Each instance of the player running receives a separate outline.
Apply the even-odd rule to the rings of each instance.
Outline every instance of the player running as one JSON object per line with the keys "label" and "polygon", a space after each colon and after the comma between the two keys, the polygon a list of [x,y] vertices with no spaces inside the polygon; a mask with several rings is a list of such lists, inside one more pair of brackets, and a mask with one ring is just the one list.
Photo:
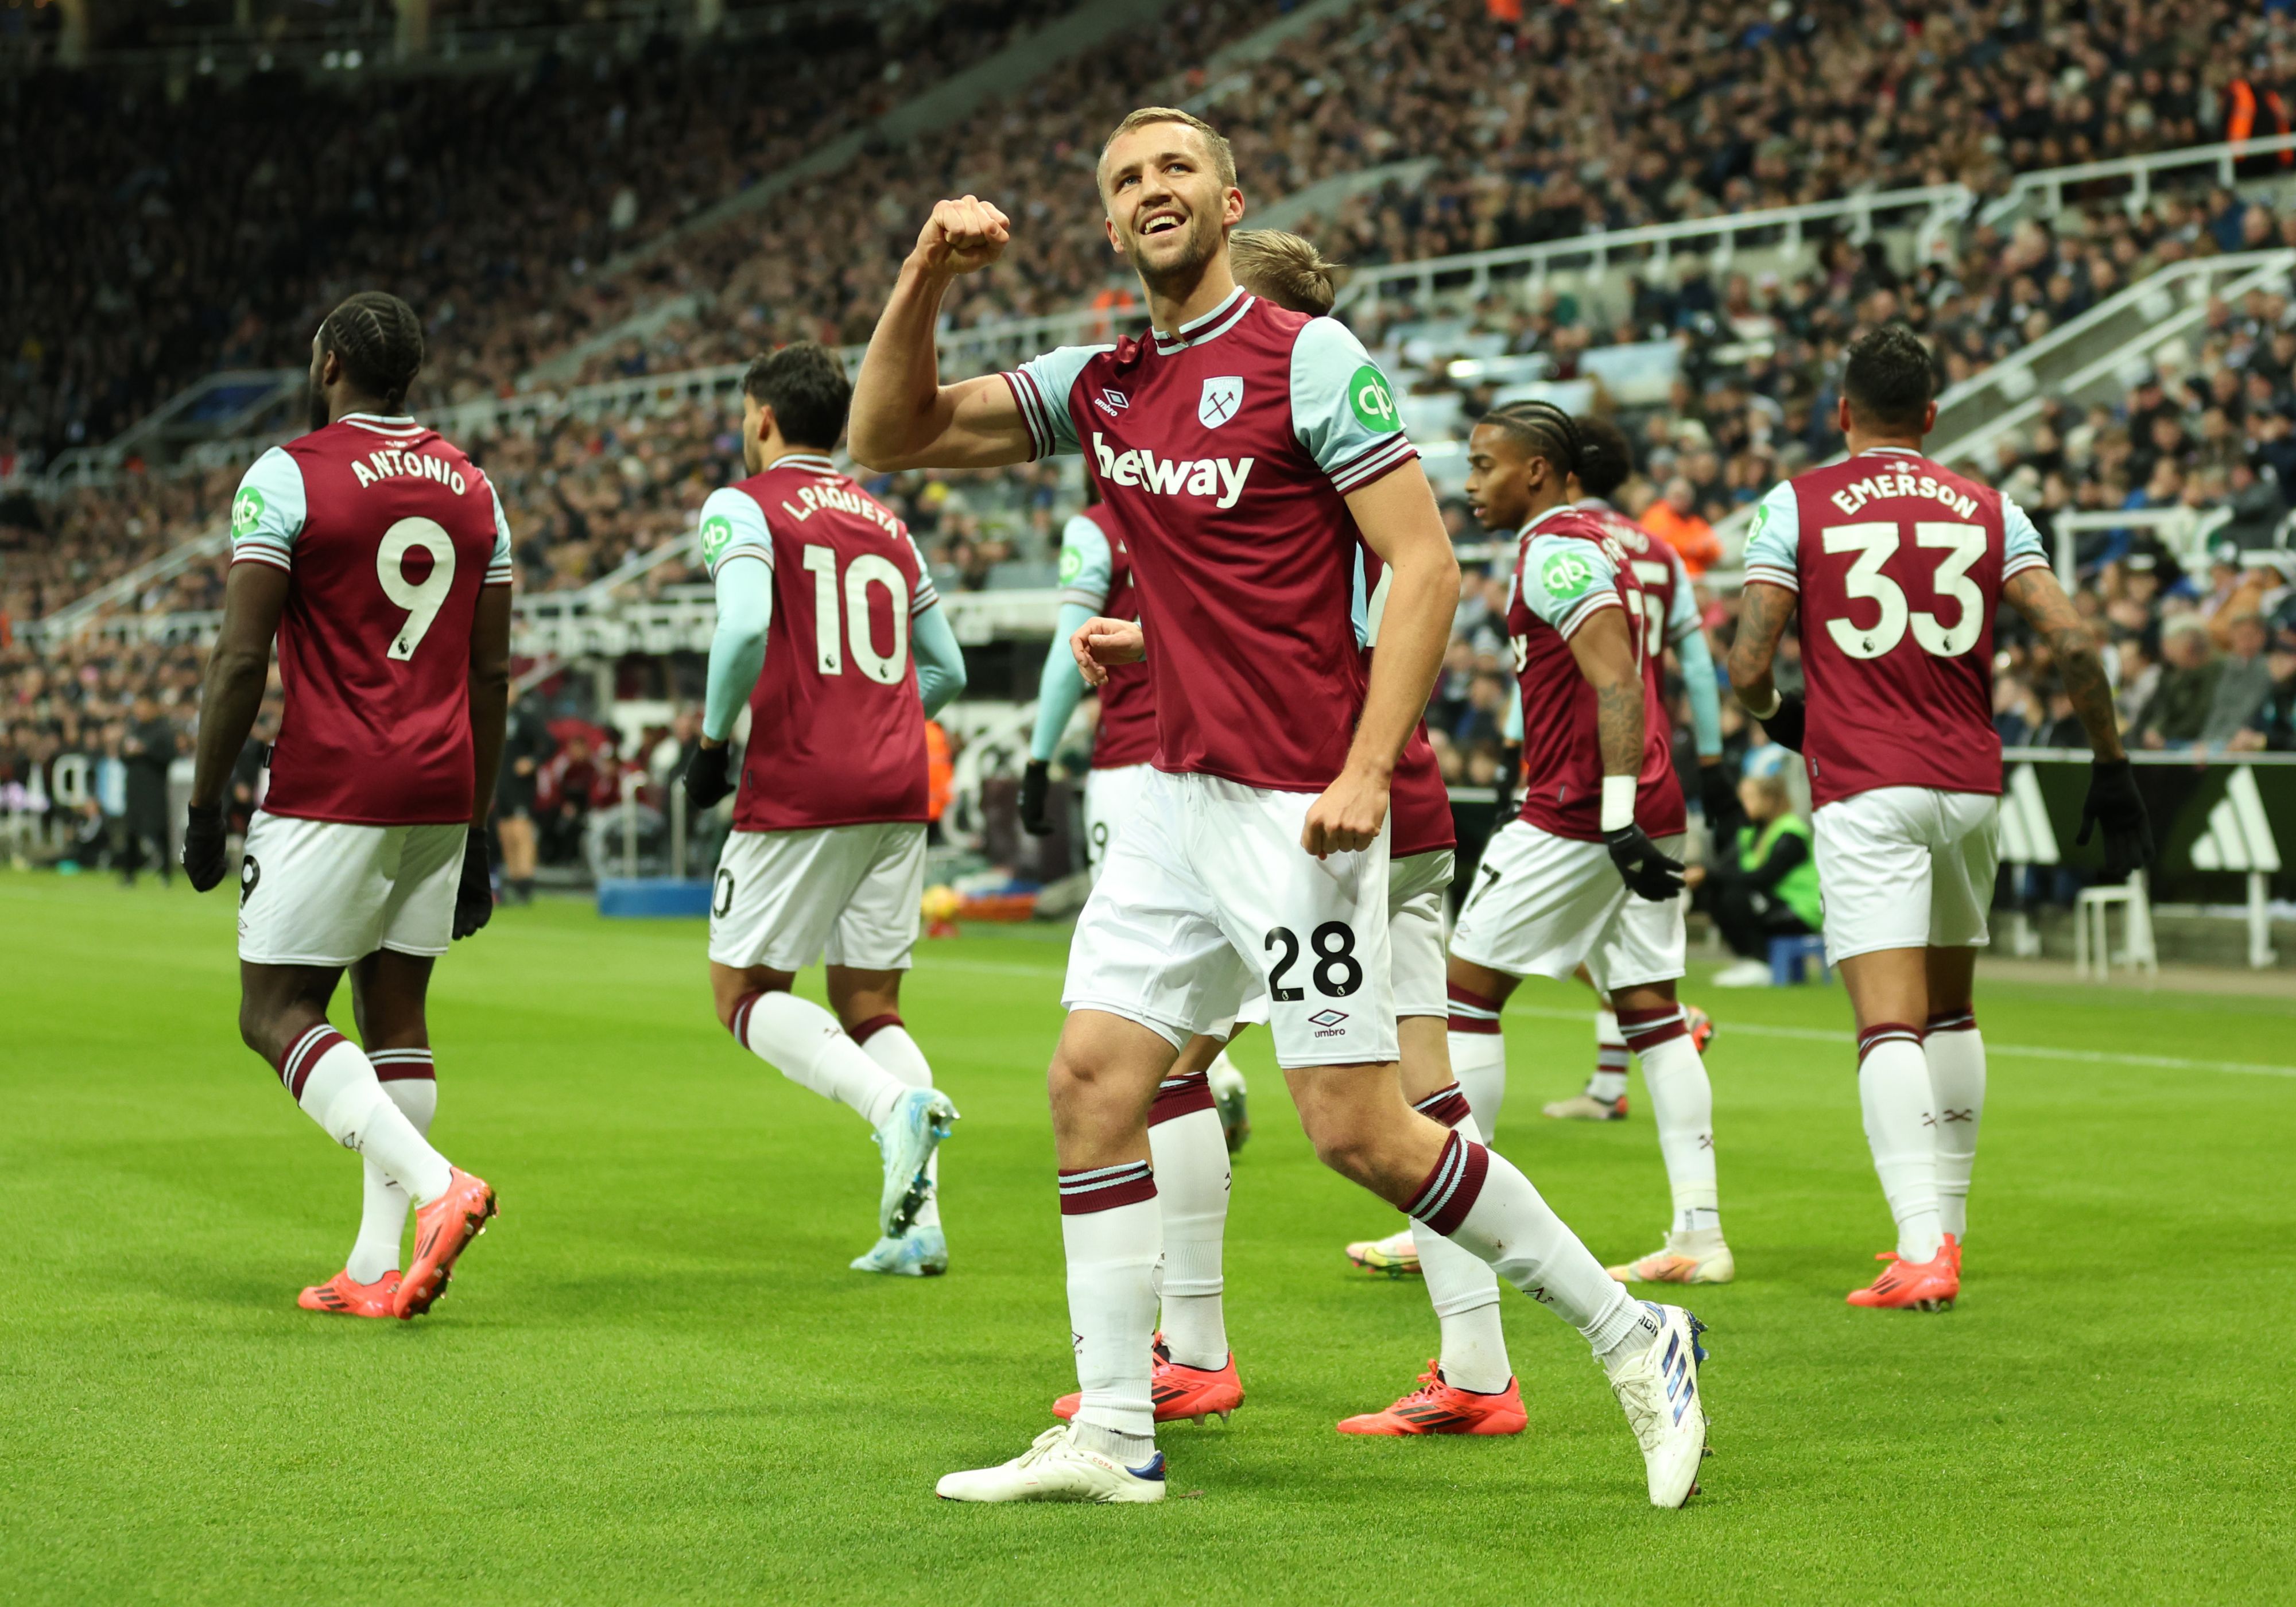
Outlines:
{"label": "player running", "polygon": [[[1728,672],[1740,700],[1778,742],[1807,756],[1828,958],[1841,972],[1856,1014],[1861,1109],[1875,1168],[1897,1226],[1897,1247],[1876,1282],[1847,1296],[1853,1306],[1948,1309],[1958,1295],[1969,1186],[1984,1099],[1987,1062],[1972,1006],[1975,949],[1983,946],[1997,864],[2001,743],[1992,722],[1992,636],[1998,602],[2006,600],[2047,645],[2095,756],[2079,841],[2102,823],[2108,877],[2123,880],[2152,857],[2150,828],[2118,734],[2112,701],[2091,635],[2052,574],[2033,522],[2012,500],[1920,455],[1936,414],[1930,355],[1910,329],[1889,324],[1854,340],[1847,354],[1838,415],[1849,456],[1778,486],[1760,503],[1746,549],[1746,586]],[[1807,697],[1782,696],[1773,682],[1774,652],[1798,605]]]}
{"label": "player running", "polygon": [[[852,391],[837,357],[815,342],[799,342],[755,361],[744,377],[742,439],[748,480],[712,493],[701,508],[699,535],[718,603],[701,740],[683,782],[693,804],[708,810],[733,791],[730,738],[745,701],[751,714],[733,824],[716,873],[709,948],[717,1016],[741,1045],[798,1084],[852,1108],[873,1128],[883,1167],[876,1245],[849,1264],[857,1270],[918,1276],[945,1273],[948,1257],[937,1201],[937,1148],[958,1116],[898,1014],[898,990],[918,934],[928,815],[925,721],[964,690],[964,660],[921,556],[902,522],[833,468],[829,455],[845,427]],[[795,972],[824,958],[832,1013],[791,992]],[[769,630],[778,617],[783,635],[769,652]]]}
{"label": "player running", "polygon": [[[420,321],[398,297],[366,291],[331,311],[313,339],[309,433],[266,453],[244,475],[232,507],[233,552],[221,632],[205,678],[183,864],[196,890],[211,890],[226,873],[223,795],[264,696],[275,635],[284,704],[266,796],[247,832],[240,880],[241,1033],[315,1122],[364,1159],[365,1209],[345,1269],[299,1297],[304,1308],[360,1316],[412,1318],[443,1295],[461,1253],[498,1209],[491,1186],[452,1165],[426,1141],[437,1093],[424,1004],[433,960],[492,914],[484,825],[496,781],[507,709],[512,568],[510,533],[497,493],[464,454],[401,410],[424,357]],[[328,1007],[347,969],[360,1045],[329,1025]],[[416,1205],[414,1256],[401,1276],[399,1250],[410,1201]]]}
{"label": "player running", "polygon": [[[1231,1178],[1201,1082],[1192,1086],[1185,1069],[1226,1040],[1218,1031],[1192,1039],[1159,1089],[1149,1116],[1151,1154],[1164,1232],[1166,1267],[1151,1381],[1157,1423],[1226,1415],[1242,1403],[1242,1389],[1226,1341],[1220,1259]],[[1416,1110],[1480,1142],[1445,1054],[1446,996],[1443,903],[1452,875],[1456,845],[1447,790],[1423,723],[1406,743],[1395,770],[1389,878],[1389,934],[1403,1090]],[[1430,1234],[1427,1285],[1441,1326],[1441,1351],[1413,1390],[1387,1408],[1343,1419],[1338,1431],[1354,1434],[1512,1434],[1528,1423],[1503,1338],[1497,1281],[1488,1264],[1439,1236]],[[1321,316],[1333,303],[1335,270],[1308,241],[1278,230],[1236,231],[1229,238],[1231,269],[1242,289],[1291,311]],[[1353,621],[1359,646],[1371,649],[1382,565],[1357,550]],[[1270,1001],[1255,984],[1239,1019],[1265,1023]],[[1055,1416],[1072,1419],[1082,1402],[1078,1392],[1055,1401]]]}
{"label": "player running", "polygon": [[[1192,113],[1154,107],[1130,113],[1107,141],[1097,170],[1110,240],[1140,275],[1155,327],[1150,337],[1050,353],[1008,374],[939,385],[932,327],[954,276],[994,262],[1011,236],[1004,214],[973,197],[939,203],[902,272],[865,360],[854,405],[855,455],[875,466],[997,465],[1065,451],[1088,454],[1131,553],[1145,618],[1154,621],[1158,750],[1147,797],[1111,853],[1077,928],[1064,1001],[1070,1011],[1049,1072],[1081,1408],[1008,1464],[944,1477],[939,1493],[961,1500],[1159,1501],[1165,1465],[1154,1445],[1150,1358],[1161,1235],[1145,1118],[1181,1045],[1233,1018],[1255,976],[1269,995],[1275,1049],[1309,1136],[1324,1160],[1469,1249],[1572,1321],[1604,1360],[1645,1455],[1651,1499],[1677,1505],[1690,1495],[1704,1439],[1688,1314],[1631,1301],[1508,1161],[1408,1108],[1399,1082],[1388,924],[1389,778],[1425,706],[1456,602],[1457,566],[1383,377],[1343,325],[1276,309],[1234,285],[1226,245],[1244,206],[1226,141]],[[1351,624],[1354,553],[1361,540],[1393,570],[1369,676]],[[1087,680],[1137,650],[1136,627],[1093,620],[1071,638]]]}
{"label": "player running", "polygon": [[1647,627],[1656,612],[1624,548],[1599,520],[1572,505],[1572,476],[1609,477],[1600,440],[1587,439],[1566,413],[1535,402],[1488,414],[1470,436],[1467,495],[1481,522],[1520,529],[1508,617],[1527,734],[1521,811],[1488,843],[1450,943],[1451,1055],[1472,1106],[1483,1082],[1505,1086],[1500,1008],[1524,975],[1567,978],[1585,963],[1598,990],[1613,1003],[1626,1045],[1641,1057],[1673,1201],[1667,1242],[1659,1250],[1610,1271],[1622,1282],[1728,1283],[1735,1269],[1720,1226],[1707,1073],[1674,990],[1686,956],[1678,847],[1686,824]]}

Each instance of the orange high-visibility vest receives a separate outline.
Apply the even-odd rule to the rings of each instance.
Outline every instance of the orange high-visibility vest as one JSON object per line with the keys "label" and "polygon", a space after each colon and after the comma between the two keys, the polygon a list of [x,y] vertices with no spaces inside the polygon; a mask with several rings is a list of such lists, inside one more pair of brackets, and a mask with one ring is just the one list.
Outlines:
{"label": "orange high-visibility vest", "polygon": [[936,822],[941,818],[953,793],[953,761],[947,735],[938,721],[928,721],[925,729],[928,770],[928,818]]}

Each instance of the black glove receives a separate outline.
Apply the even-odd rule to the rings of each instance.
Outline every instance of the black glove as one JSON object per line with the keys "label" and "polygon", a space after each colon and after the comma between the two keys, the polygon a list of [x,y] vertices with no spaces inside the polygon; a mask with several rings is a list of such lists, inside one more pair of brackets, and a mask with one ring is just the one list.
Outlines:
{"label": "black glove", "polygon": [[1020,789],[1018,812],[1020,823],[1028,834],[1040,837],[1051,834],[1053,827],[1047,816],[1049,767],[1047,761],[1031,759],[1025,766]]}
{"label": "black glove", "polygon": [[488,922],[494,909],[494,897],[490,878],[486,831],[475,827],[469,830],[451,929],[452,939],[459,940],[474,933]]}
{"label": "black glove", "polygon": [[1709,831],[1719,847],[1728,845],[1742,811],[1730,775],[1731,766],[1726,761],[1700,766],[1701,799]]}
{"label": "black glove", "polygon": [[683,785],[691,803],[698,809],[706,810],[715,807],[734,789],[730,775],[731,742],[711,746],[698,744],[683,776]]}
{"label": "black glove", "polygon": [[1604,840],[1615,865],[1631,891],[1646,899],[1660,902],[1677,896],[1685,885],[1683,864],[1663,854],[1637,825],[1630,824],[1605,833]]}
{"label": "black glove", "polygon": [[1778,707],[1770,717],[1759,720],[1773,741],[1798,753],[1803,751],[1806,706],[1804,698],[1798,694],[1782,694]]}
{"label": "black glove", "polygon": [[1494,780],[1495,805],[1493,830],[1496,830],[1513,817],[1517,809],[1517,792],[1521,773],[1521,747],[1520,743],[1508,743],[1501,747]]}
{"label": "black glove", "polygon": [[187,877],[195,890],[203,893],[221,882],[226,872],[225,830],[220,806],[201,807],[190,806],[179,857]]}
{"label": "black glove", "polygon": [[2126,758],[2114,761],[2095,761],[2083,806],[2077,845],[2087,846],[2095,825],[2103,824],[2106,875],[2120,881],[2151,862],[2155,853],[2147,812],[2135,784],[2130,763]]}

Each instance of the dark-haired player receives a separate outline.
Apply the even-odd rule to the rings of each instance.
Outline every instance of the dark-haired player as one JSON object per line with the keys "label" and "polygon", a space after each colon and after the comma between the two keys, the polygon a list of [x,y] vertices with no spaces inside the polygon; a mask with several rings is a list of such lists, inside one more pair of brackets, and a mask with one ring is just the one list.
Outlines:
{"label": "dark-haired player", "polygon": [[[1005,215],[974,197],[939,203],[905,265],[865,359],[854,404],[855,455],[879,467],[1005,464],[1069,450],[1089,456],[1128,546],[1151,630],[1159,744],[1149,794],[1092,892],[1071,946],[1065,1024],[1050,1074],[1080,1409],[1007,1464],[944,1477],[939,1493],[959,1500],[1157,1501],[1166,1488],[1153,1430],[1150,1357],[1161,1236],[1145,1119],[1181,1045],[1233,1018],[1254,980],[1268,993],[1275,1055],[1321,1158],[1484,1259],[1564,1315],[1604,1357],[1644,1457],[1651,1499],[1677,1505],[1690,1495],[1704,1433],[1687,1316],[1628,1300],[1511,1163],[1410,1108],[1400,1087],[1388,927],[1389,792],[1398,757],[1421,718],[1456,605],[1457,564],[1384,378],[1344,326],[1273,307],[1234,285],[1226,248],[1244,208],[1227,142],[1188,111],[1149,107],[1128,115],[1106,142],[1096,170],[1110,242],[1140,276],[1155,328],[1148,337],[1046,354],[1008,374],[941,386],[932,332],[942,296],[957,274],[988,266],[1011,238]],[[1366,665],[1353,626],[1353,580],[1359,542],[1390,567],[1379,650]],[[1070,639],[1087,681],[1140,652],[1138,627],[1095,619]]]}
{"label": "dark-haired player", "polygon": [[[2001,745],[1992,720],[1992,636],[1998,602],[2008,601],[2047,644],[2096,756],[2079,840],[2102,823],[2109,875],[2121,879],[2151,858],[2149,825],[2120,741],[2112,697],[2091,636],[2053,575],[2036,528],[2013,501],[1920,455],[1936,413],[1930,355],[1910,329],[1887,324],[1856,340],[1848,351],[1838,415],[1849,455],[1778,486],[1760,503],[1746,549],[1746,585],[1728,671],[1746,709],[1807,760],[1829,959],[1840,969],[1856,1015],[1864,1126],[1898,1236],[1888,1268],[1848,1301],[1866,1307],[1941,1310],[1958,1296],[1968,1190],[1985,1093],[1985,1054],[1972,1007],[1975,949],[1983,946],[1997,864]],[[1775,646],[1798,607],[1807,698],[1781,696],[1771,677]]]}
{"label": "dark-haired player", "polygon": [[[463,453],[403,411],[424,354],[420,324],[405,301],[372,291],[351,296],[327,316],[312,341],[310,433],[266,453],[244,476],[232,508],[233,555],[220,636],[206,676],[183,863],[202,892],[225,875],[223,793],[262,701],[275,635],[284,701],[265,800],[249,828],[240,874],[241,1033],[316,1122],[365,1159],[366,1207],[346,1269],[299,1297],[306,1308],[366,1316],[416,1316],[439,1299],[461,1252],[497,1209],[492,1188],[451,1165],[425,1140],[437,1097],[424,998],[434,958],[487,922],[492,907],[483,828],[502,750],[507,701],[512,568],[509,529],[495,488]],[[359,1046],[328,1024],[328,1004],[348,968]],[[398,1251],[410,1199],[418,1205],[414,1256],[401,1278]]]}
{"label": "dark-haired player", "polygon": [[1646,625],[1652,612],[1628,553],[1601,521],[1573,505],[1574,480],[1608,475],[1599,439],[1589,440],[1570,416],[1540,403],[1488,414],[1470,435],[1467,497],[1486,526],[1520,531],[1507,617],[1523,709],[1525,759],[1520,814],[1491,838],[1450,942],[1451,1054],[1472,1103],[1479,1086],[1505,1078],[1499,1010],[1523,976],[1569,977],[1585,963],[1592,982],[1613,1004],[1626,1045],[1641,1057],[1674,1202],[1667,1242],[1660,1250],[1611,1272],[1618,1278],[1685,1283],[1728,1283],[1735,1268],[1720,1226],[1712,1139],[1710,1084],[1675,990],[1686,957],[1678,849],[1686,822]]}
{"label": "dark-haired player", "polygon": [[[898,1013],[899,986],[918,934],[928,813],[925,721],[964,686],[964,660],[918,551],[901,521],[834,469],[829,455],[844,430],[851,389],[838,358],[818,344],[801,341],[756,360],[744,378],[741,439],[749,478],[707,498],[699,520],[702,556],[715,583],[718,617],[710,651],[701,740],[684,782],[693,803],[709,809],[733,790],[730,738],[745,703],[750,717],[733,824],[716,874],[709,949],[717,1014],[741,1045],[801,1086],[851,1107],[873,1128],[882,1161],[878,1241],[852,1267],[901,1275],[936,1275],[948,1264],[935,1191],[937,1148],[957,1116]],[[795,972],[824,959],[832,1013],[791,992]]]}
{"label": "dark-haired player", "polygon": [[[1717,671],[1701,623],[1690,578],[1680,556],[1670,545],[1648,532],[1608,500],[1634,471],[1631,447],[1623,431],[1608,419],[1582,417],[1576,421],[1580,437],[1592,449],[1588,462],[1569,479],[1567,488],[1576,508],[1595,519],[1619,545],[1641,586],[1645,658],[1655,669],[1665,649],[1673,649],[1684,684],[1700,767],[1702,804],[1712,841],[1726,844],[1738,808],[1734,785],[1723,759]],[[1597,1066],[1579,1095],[1546,1104],[1544,1115],[1562,1119],[1620,1119],[1626,1114],[1628,1051],[1615,1013],[1606,999],[1596,1018]],[[1701,1052],[1713,1030],[1703,1012],[1685,1003],[1682,1008]],[[1686,1142],[1691,1136],[1661,1134],[1661,1144]]]}

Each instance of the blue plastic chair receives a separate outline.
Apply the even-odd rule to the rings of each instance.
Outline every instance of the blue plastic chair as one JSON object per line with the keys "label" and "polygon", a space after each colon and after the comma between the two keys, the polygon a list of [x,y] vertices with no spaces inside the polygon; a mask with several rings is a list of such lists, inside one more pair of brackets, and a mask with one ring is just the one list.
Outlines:
{"label": "blue plastic chair", "polygon": [[1826,962],[1823,937],[1816,934],[1775,937],[1769,943],[1769,961],[1774,986],[1783,987],[1803,982],[1809,961],[1816,963],[1818,980],[1830,981],[1830,968]]}

